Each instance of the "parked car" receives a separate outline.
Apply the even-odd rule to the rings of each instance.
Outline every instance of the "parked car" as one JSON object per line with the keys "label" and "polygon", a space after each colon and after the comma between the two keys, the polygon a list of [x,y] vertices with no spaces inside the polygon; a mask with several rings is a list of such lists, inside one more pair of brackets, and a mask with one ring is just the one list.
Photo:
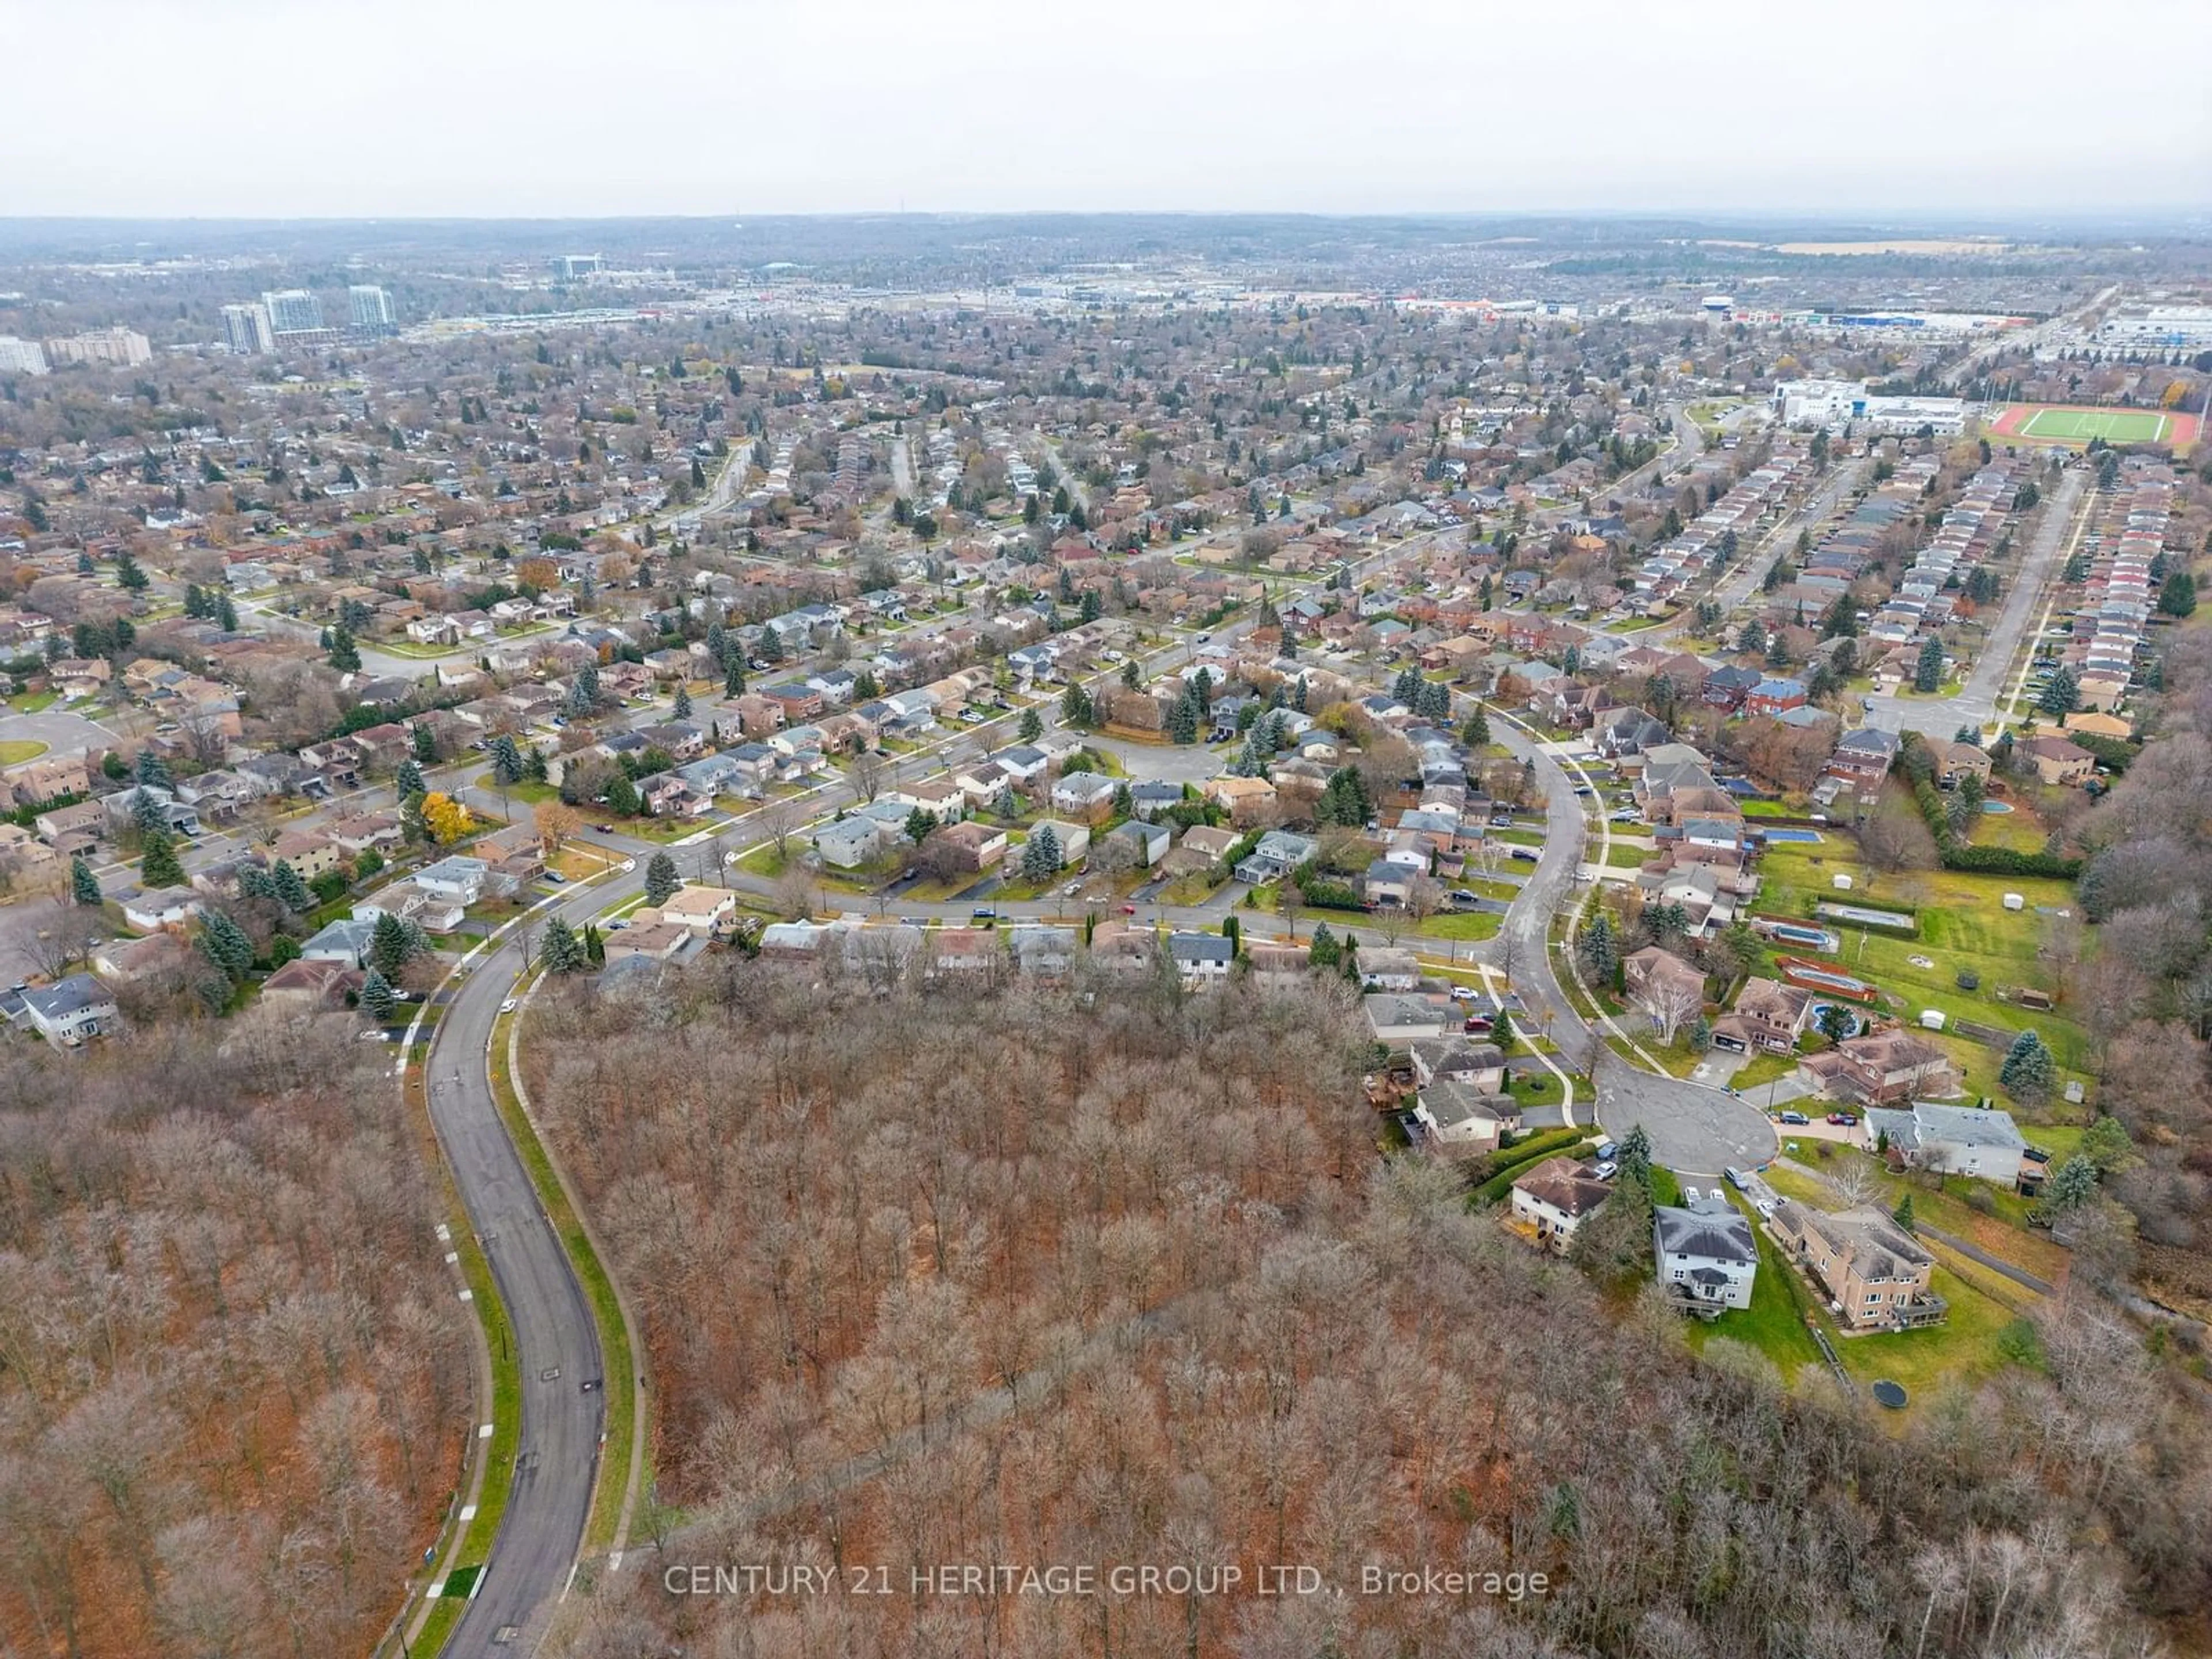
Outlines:
{"label": "parked car", "polygon": [[1509,856],[1513,860],[1534,863],[1540,860],[1540,851],[1536,848],[1517,845],[1510,848]]}
{"label": "parked car", "polygon": [[1450,988],[1449,994],[1454,1000],[1464,1002],[1474,1001],[1480,994],[1474,988],[1463,986],[1454,986]]}
{"label": "parked car", "polygon": [[1620,1149],[1617,1142],[1607,1139],[1595,1149],[1595,1157],[1601,1161],[1608,1161],[1616,1158]]}
{"label": "parked car", "polygon": [[502,1014],[510,1014],[516,1011],[518,1005],[518,999],[507,998],[501,1002],[499,1012]]}
{"label": "parked car", "polygon": [[1133,916],[1137,914],[1137,907],[1132,903],[1126,903],[1121,907],[1124,915]]}
{"label": "parked car", "polygon": [[1784,1125],[1795,1127],[1808,1125],[1810,1121],[1805,1115],[1793,1110],[1785,1110],[1779,1115],[1779,1121]]}
{"label": "parked car", "polygon": [[1072,896],[1079,891],[1083,883],[1079,878],[1065,884],[1061,890],[1062,896]]}
{"label": "parked car", "polygon": [[1831,1125],[1838,1127],[1856,1127],[1859,1120],[1850,1113],[1838,1112],[1827,1115],[1826,1121]]}
{"label": "parked car", "polygon": [[977,907],[971,911],[971,921],[994,921],[997,917],[997,913],[993,907]]}
{"label": "parked car", "polygon": [[1463,1034],[1472,1036],[1487,1036],[1495,1030],[1493,1019],[1487,1015],[1475,1014],[1468,1017],[1463,1023]]}
{"label": "parked car", "polygon": [[1610,1159],[1597,1162],[1591,1173],[1601,1181],[1613,1180],[1618,1173],[1618,1164]]}
{"label": "parked car", "polygon": [[1745,1171],[1735,1166],[1729,1166],[1724,1170],[1723,1174],[1729,1184],[1741,1190],[1745,1188],[1748,1177]]}
{"label": "parked car", "polygon": [[565,885],[568,878],[560,872],[550,870],[544,872],[544,879],[551,885]]}

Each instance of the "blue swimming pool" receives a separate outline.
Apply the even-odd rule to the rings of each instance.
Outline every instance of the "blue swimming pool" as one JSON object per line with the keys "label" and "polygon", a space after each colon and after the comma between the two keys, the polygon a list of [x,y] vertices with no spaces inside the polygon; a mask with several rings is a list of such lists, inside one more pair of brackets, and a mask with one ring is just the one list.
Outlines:
{"label": "blue swimming pool", "polygon": [[1822,842],[1823,837],[1819,832],[1808,829],[1790,827],[1765,828],[1763,834],[1765,841],[1771,842],[1815,843]]}
{"label": "blue swimming pool", "polygon": [[1983,813],[1995,815],[2010,814],[2014,810],[2012,805],[2007,802],[1990,799],[1985,799],[1982,805]]}

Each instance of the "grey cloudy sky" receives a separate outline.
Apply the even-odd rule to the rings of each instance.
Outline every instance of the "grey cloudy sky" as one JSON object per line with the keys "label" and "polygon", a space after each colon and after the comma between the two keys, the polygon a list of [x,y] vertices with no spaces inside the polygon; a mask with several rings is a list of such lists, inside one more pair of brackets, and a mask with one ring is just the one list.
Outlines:
{"label": "grey cloudy sky", "polygon": [[0,215],[274,216],[594,215],[1114,209],[1369,211],[1610,209],[2009,214],[2212,205],[2212,0],[1867,0],[1818,7],[1791,0],[0,0],[0,36],[12,61],[0,121]]}

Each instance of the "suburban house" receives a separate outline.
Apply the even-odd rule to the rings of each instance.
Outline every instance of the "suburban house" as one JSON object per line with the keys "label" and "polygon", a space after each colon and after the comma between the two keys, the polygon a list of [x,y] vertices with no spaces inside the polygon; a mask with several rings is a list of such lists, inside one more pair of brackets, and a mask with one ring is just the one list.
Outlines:
{"label": "suburban house", "polygon": [[450,855],[417,871],[411,881],[422,892],[464,907],[477,902],[483,890],[489,867],[483,860],[463,855]]}
{"label": "suburban house", "polygon": [[1867,1133],[1911,1166],[1940,1173],[1965,1175],[2009,1187],[2019,1180],[2027,1142],[2007,1111],[1917,1102],[1897,1109],[1870,1108],[1867,1114]]}
{"label": "suburban house", "polygon": [[1446,1076],[1419,1091],[1413,1115],[1430,1145],[1455,1154],[1482,1154],[1495,1150],[1505,1133],[1517,1132],[1522,1121],[1518,1106],[1510,1096],[1486,1090],[1462,1076]]}
{"label": "suburban house", "polygon": [[2032,762],[2042,783],[2055,786],[2073,786],[2087,781],[2094,774],[2097,759],[2092,752],[2063,737],[2047,736],[2029,740],[2019,746]]}
{"label": "suburban house", "polygon": [[1778,1203],[1766,1224],[1775,1240],[1827,1297],[1831,1309],[1848,1329],[1905,1328],[1939,1322],[1948,1316],[1948,1303],[1930,1291],[1933,1263],[1931,1255],[1878,1209],[1863,1208],[1831,1214],[1786,1200]]}
{"label": "suburban house", "polygon": [[1279,880],[1316,855],[1319,844],[1316,838],[1284,830],[1271,830],[1263,835],[1249,854],[1236,866],[1235,875],[1238,881],[1255,885]]}
{"label": "suburban house", "polygon": [[1749,1220],[1724,1197],[1715,1195],[1690,1206],[1655,1206],[1654,1235],[1658,1282],[1675,1305],[1709,1318],[1726,1308],[1744,1309],[1750,1305],[1758,1259],[1757,1243]]}
{"label": "suburban house", "polygon": [[1082,860],[1089,850],[1091,841],[1091,830],[1087,825],[1054,818],[1040,818],[1030,828],[1028,837],[1032,840],[1047,827],[1052,830],[1058,844],[1063,867],[1073,866]]}
{"label": "suburban house", "polygon": [[1959,1087],[1958,1073],[1944,1051],[1901,1029],[1850,1037],[1829,1051],[1799,1060],[1798,1076],[1816,1091],[1869,1106],[1889,1105],[1920,1096],[1955,1093]]}
{"label": "suburban house", "polygon": [[1116,826],[1104,836],[1103,847],[1125,848],[1130,868],[1145,869],[1157,865],[1166,854],[1171,841],[1169,826],[1132,818]]}
{"label": "suburban house", "polygon": [[1449,1024],[1454,1023],[1453,1005],[1446,997],[1390,992],[1369,994],[1363,998],[1364,1011],[1376,1042],[1398,1047],[1418,1040],[1442,1038]]}
{"label": "suburban house", "polygon": [[1825,769],[1830,775],[1856,785],[1863,792],[1878,787],[1887,776],[1899,749],[1899,734],[1875,728],[1868,728],[1846,733],[1837,744]]}
{"label": "suburban house", "polygon": [[1373,947],[1359,951],[1357,959],[1363,985],[1370,990],[1413,991],[1419,983],[1422,973],[1415,952],[1404,948]]}
{"label": "suburban house", "polygon": [[685,927],[695,933],[714,934],[726,932],[736,911],[736,896],[732,890],[708,886],[688,885],[679,889],[658,908],[662,921]]}
{"label": "suburban house", "polygon": [[301,959],[335,962],[358,967],[365,963],[375,923],[373,915],[334,920],[306,940],[301,946]]}
{"label": "suburban house", "polygon": [[1054,812],[1087,820],[1104,815],[1110,808],[1116,785],[1114,778],[1083,770],[1064,775],[1054,783],[1049,796]]}
{"label": "suburban house", "polygon": [[944,826],[933,832],[932,839],[954,849],[963,870],[981,871],[995,866],[1004,858],[1009,842],[1005,830],[977,822],[960,822]]}
{"label": "suburban house", "polygon": [[24,1016],[34,1030],[57,1047],[76,1047],[113,1027],[120,1014],[112,994],[95,977],[87,973],[72,974],[50,986],[28,988],[21,993]]}
{"label": "suburban house", "polygon": [[1503,1051],[1492,1043],[1471,1042],[1455,1034],[1433,1041],[1416,1041],[1409,1049],[1417,1088],[1426,1088],[1443,1079],[1456,1078],[1472,1084],[1486,1093],[1504,1092],[1507,1080]]}
{"label": "suburban house", "polygon": [[1512,1183],[1510,1209],[1513,1221],[1533,1231],[1534,1242],[1541,1247],[1564,1254],[1567,1250],[1582,1220],[1601,1206],[1611,1194],[1607,1183],[1587,1173],[1584,1166],[1562,1155],[1546,1158]]}
{"label": "suburban house", "polygon": [[263,981],[259,994],[262,1000],[313,1010],[343,1006],[348,993],[357,993],[366,978],[362,970],[345,963],[302,957],[281,966]]}
{"label": "suburban house", "polygon": [[812,844],[823,864],[840,869],[853,869],[866,865],[894,843],[897,832],[889,825],[856,813],[823,825],[813,831]]}
{"label": "suburban house", "polygon": [[1714,1022],[1711,1031],[1712,1046],[1732,1052],[1793,1053],[1809,1012],[1812,999],[1811,992],[1760,975],[1747,979],[1737,997],[1734,1009]]}
{"label": "suburban house", "polygon": [[1187,984],[1200,985],[1225,981],[1233,963],[1236,948],[1232,941],[1218,934],[1178,932],[1171,933],[1168,940],[1170,957]]}

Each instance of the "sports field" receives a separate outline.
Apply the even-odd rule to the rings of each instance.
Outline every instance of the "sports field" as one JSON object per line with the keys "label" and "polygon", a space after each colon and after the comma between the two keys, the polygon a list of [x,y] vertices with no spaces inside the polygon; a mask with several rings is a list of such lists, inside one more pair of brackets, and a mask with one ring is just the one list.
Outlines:
{"label": "sports field", "polygon": [[2198,417],[2192,414],[2143,410],[2042,405],[2008,405],[1991,422],[1991,436],[2080,445],[2096,438],[2114,445],[2147,443],[2167,445],[2178,451],[2190,448],[2198,436]]}

